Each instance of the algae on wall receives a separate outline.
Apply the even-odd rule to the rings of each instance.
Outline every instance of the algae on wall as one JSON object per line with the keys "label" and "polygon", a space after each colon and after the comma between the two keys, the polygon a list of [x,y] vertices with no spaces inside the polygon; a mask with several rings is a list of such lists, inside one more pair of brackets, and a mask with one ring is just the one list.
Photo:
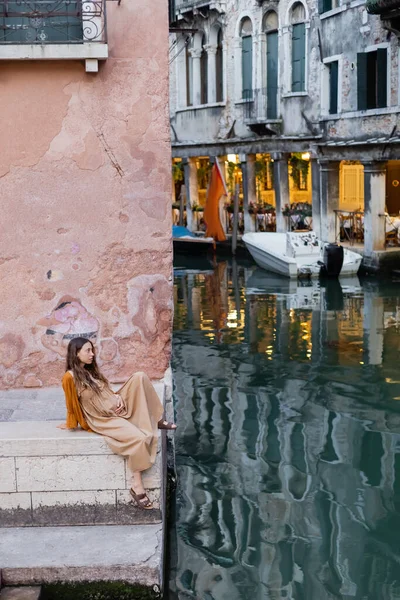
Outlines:
{"label": "algae on wall", "polygon": [[80,583],[59,583],[43,585],[39,600],[161,600],[161,594],[157,586],[150,588],[138,585],[134,585],[123,582],[82,582]]}

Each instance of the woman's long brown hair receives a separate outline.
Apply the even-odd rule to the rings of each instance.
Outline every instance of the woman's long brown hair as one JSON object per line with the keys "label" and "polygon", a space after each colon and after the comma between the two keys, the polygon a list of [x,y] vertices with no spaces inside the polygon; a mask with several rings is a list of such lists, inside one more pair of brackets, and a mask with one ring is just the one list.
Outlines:
{"label": "woman's long brown hair", "polygon": [[[107,386],[109,386],[108,380],[102,375],[97,364],[95,349],[92,342],[88,339],[82,337],[72,338],[68,345],[66,364],[66,371],[72,371],[75,380],[75,384],[78,390],[83,389],[88,387],[93,390],[96,394],[100,393],[101,389],[97,382],[102,382]],[[91,343],[94,355],[93,362],[90,364],[83,364],[78,357],[78,353],[86,343]]]}

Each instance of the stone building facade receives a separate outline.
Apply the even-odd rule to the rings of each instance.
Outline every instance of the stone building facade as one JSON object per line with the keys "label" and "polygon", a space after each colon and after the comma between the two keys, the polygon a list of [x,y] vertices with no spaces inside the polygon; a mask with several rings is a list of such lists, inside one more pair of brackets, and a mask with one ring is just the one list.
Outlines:
{"label": "stone building facade", "polygon": [[[184,160],[186,186],[189,199],[188,208],[197,201],[195,157],[218,157],[225,162],[227,155],[236,155],[243,171],[245,227],[251,229],[255,221],[245,217],[251,203],[256,203],[255,164],[258,153],[266,154],[272,162],[277,231],[284,231],[287,226],[281,210],[291,199],[290,157],[296,152],[310,159],[310,183],[309,196],[312,206],[313,229],[327,242],[337,239],[337,212],[342,208],[363,210],[364,255],[371,264],[376,264],[385,246],[388,219],[385,213],[396,214],[400,213],[400,168],[399,101],[400,87],[399,42],[394,21],[390,15],[369,14],[383,12],[377,7],[368,7],[363,0],[342,1],[338,0],[283,0],[279,2],[256,0],[228,0],[214,1],[178,0],[171,29],[170,46],[171,56],[170,109],[173,156]],[[346,191],[345,169],[354,170],[355,165],[362,180],[356,182],[359,190],[354,200],[341,205],[341,199]]]}
{"label": "stone building facade", "polygon": [[[33,10],[30,2],[13,3],[13,12],[0,7],[0,58],[1,104],[0,135],[4,142],[0,160],[1,229],[0,244],[1,299],[0,334],[0,389],[59,385],[64,370],[66,347],[70,339],[81,334],[97,342],[99,360],[106,375],[114,382],[123,381],[135,370],[144,370],[153,378],[162,377],[169,363],[172,314],[170,190],[170,144],[168,110],[168,70],[167,66],[168,28],[167,8],[163,3],[140,6],[126,0],[89,0],[83,3],[51,2]],[[151,18],[151,32],[146,26]]]}

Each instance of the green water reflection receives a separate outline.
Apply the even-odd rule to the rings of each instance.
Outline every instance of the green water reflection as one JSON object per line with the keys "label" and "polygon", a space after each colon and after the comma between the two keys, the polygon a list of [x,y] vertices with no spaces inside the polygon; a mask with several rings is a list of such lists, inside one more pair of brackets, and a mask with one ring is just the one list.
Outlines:
{"label": "green water reflection", "polygon": [[170,598],[210,600],[340,599],[400,600],[400,374],[398,364],[400,341],[400,284],[353,280],[321,287],[312,287],[282,280],[252,267],[222,263],[204,272],[181,268],[175,275],[175,314],[173,364],[177,420],[176,451],[178,482],[170,580]]}

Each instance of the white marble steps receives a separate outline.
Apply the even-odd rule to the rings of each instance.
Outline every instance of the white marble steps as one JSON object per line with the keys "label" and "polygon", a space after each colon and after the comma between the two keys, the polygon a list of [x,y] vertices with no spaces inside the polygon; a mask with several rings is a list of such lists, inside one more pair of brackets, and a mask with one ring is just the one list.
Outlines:
{"label": "white marble steps", "polygon": [[160,521],[161,456],[160,443],[156,463],[144,476],[144,483],[155,506],[155,510],[145,511],[136,508],[129,495],[130,475],[123,457],[113,454],[102,437],[82,430],[70,431],[56,429],[55,421],[0,422],[0,527],[61,525],[126,524],[154,523]]}
{"label": "white marble steps", "polygon": [[85,581],[125,581],[150,586],[161,583],[162,547],[162,524],[149,524],[130,526],[108,526],[20,528],[12,528],[0,529],[0,561],[2,585],[9,586],[23,585],[34,586],[43,583]]}

